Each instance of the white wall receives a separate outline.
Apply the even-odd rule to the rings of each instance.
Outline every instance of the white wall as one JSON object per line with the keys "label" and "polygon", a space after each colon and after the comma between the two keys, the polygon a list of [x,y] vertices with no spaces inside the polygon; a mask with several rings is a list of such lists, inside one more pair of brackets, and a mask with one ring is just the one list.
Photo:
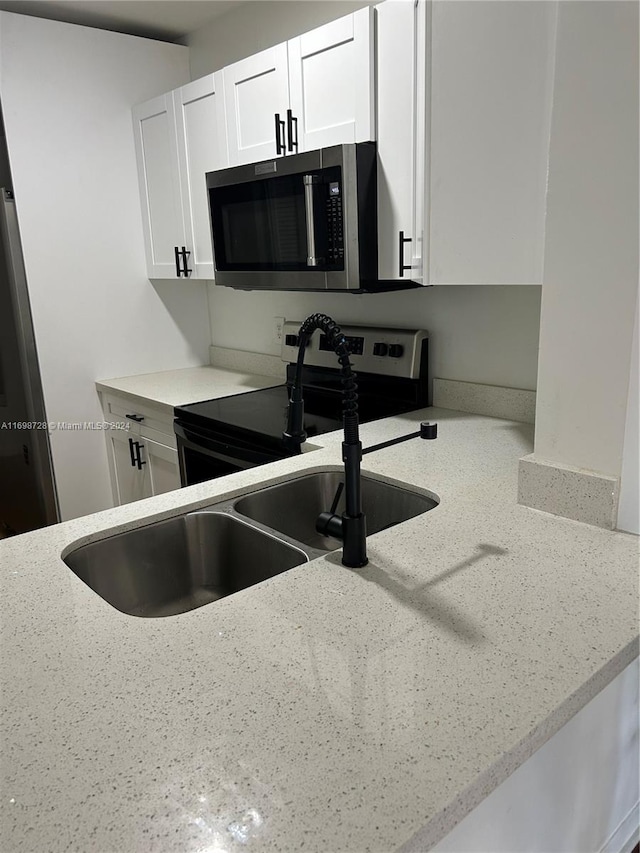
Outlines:
{"label": "white wall", "polygon": [[[102,419],[94,384],[96,379],[206,363],[210,336],[206,315],[206,286],[194,282],[180,286],[173,282],[151,284],[146,277],[130,106],[173,88],[189,79],[187,48],[104,31],[2,12],[0,19],[0,88],[48,419],[54,421],[97,421]],[[104,436],[96,431],[54,432],[50,439],[63,519],[96,511],[111,505]]]}
{"label": "white wall", "polygon": [[535,449],[536,457],[618,477],[621,470],[638,269],[638,4],[634,2],[577,2],[560,2],[548,186],[545,261],[542,299]]}
{"label": "white wall", "polygon": [[427,329],[430,333],[431,374],[438,377],[533,390],[536,382],[540,288],[535,286],[434,287],[380,294],[272,293],[234,291],[228,288],[210,285],[210,298],[212,338],[214,345],[279,355],[279,345],[276,340],[274,316],[299,321],[315,311],[328,312],[339,324],[354,323]]}
{"label": "white wall", "polygon": [[252,2],[242,2],[237,8],[213,19],[211,23],[188,35],[184,42],[190,47],[191,78],[196,79],[264,49],[278,44],[312,29],[368,5],[373,5],[380,0],[256,0]]}

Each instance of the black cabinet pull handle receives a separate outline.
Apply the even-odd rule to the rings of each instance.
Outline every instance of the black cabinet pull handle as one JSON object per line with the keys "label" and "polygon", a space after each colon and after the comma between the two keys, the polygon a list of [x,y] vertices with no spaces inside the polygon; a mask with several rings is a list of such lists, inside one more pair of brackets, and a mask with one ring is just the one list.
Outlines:
{"label": "black cabinet pull handle", "polygon": [[404,231],[399,231],[399,246],[398,250],[399,256],[399,277],[404,277],[404,271],[412,269],[412,265],[404,265],[404,243],[412,243],[412,238],[406,238],[404,235]]}
{"label": "black cabinet pull handle", "polygon": [[277,155],[286,154],[285,131],[285,122],[280,119],[280,113],[275,113],[275,125],[276,151]]}
{"label": "black cabinet pull handle", "polygon": [[131,462],[131,466],[134,467],[136,466],[136,458],[134,454],[134,446],[133,448],[134,443],[131,437],[129,437],[128,442],[129,440],[129,445]]}
{"label": "black cabinet pull handle", "polygon": [[144,421],[144,416],[139,415],[135,414],[125,414],[126,418],[134,421],[139,423],[143,421]]}
{"label": "black cabinet pull handle", "polygon": [[142,466],[147,463],[141,459],[141,450],[143,446],[138,441],[133,442],[136,448],[136,456],[135,460],[138,470],[142,470]]}
{"label": "black cabinet pull handle", "polygon": [[[287,123],[288,145],[288,152],[298,151],[298,121],[297,117],[294,117],[291,109],[287,109]],[[294,128],[295,130],[295,139],[294,136]]]}
{"label": "black cabinet pull handle", "polygon": [[182,258],[183,266],[183,273],[185,278],[188,278],[190,273],[192,272],[192,269],[188,267],[187,262],[187,257],[191,254],[191,250],[186,250],[186,247],[183,246],[180,254]]}
{"label": "black cabinet pull handle", "polygon": [[174,249],[175,258],[176,272],[177,277],[180,278],[182,274],[182,271],[180,265],[180,254],[178,246],[175,246]]}

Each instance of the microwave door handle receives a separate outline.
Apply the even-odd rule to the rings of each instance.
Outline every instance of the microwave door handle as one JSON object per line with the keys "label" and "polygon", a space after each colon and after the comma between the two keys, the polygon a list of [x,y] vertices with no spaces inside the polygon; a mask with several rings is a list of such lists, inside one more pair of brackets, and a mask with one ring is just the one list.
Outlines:
{"label": "microwave door handle", "polygon": [[315,234],[315,228],[313,186],[317,181],[317,176],[313,175],[303,175],[305,203],[307,242],[307,267],[313,267],[318,266],[319,261],[316,255]]}

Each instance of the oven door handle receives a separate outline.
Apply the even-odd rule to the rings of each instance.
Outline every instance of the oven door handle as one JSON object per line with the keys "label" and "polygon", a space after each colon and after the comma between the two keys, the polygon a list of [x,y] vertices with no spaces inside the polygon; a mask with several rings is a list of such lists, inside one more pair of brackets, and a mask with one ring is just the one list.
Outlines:
{"label": "oven door handle", "polygon": [[186,428],[177,421],[174,421],[174,431],[180,443],[194,450],[210,454],[215,454],[220,458],[231,462],[241,468],[246,468],[269,461],[275,461],[289,455],[284,451],[280,454],[268,451],[256,451],[244,445],[235,444],[231,441],[219,440],[214,439],[196,430]]}
{"label": "oven door handle", "polygon": [[178,422],[174,422],[174,431],[176,435],[185,444],[195,449],[206,450],[218,453],[223,453],[229,450],[230,446],[225,442],[221,442],[213,439],[192,429],[187,429]]}

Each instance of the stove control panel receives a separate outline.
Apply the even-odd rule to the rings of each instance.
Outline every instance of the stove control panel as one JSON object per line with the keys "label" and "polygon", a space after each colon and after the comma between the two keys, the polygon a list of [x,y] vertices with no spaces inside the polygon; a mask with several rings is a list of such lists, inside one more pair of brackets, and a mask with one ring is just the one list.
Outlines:
{"label": "stove control panel", "polygon": [[[358,371],[383,375],[419,379],[426,360],[426,342],[429,334],[423,330],[393,329],[374,327],[341,326],[354,369]],[[317,330],[307,344],[304,361],[306,365],[328,367],[339,367],[338,362],[326,336]],[[287,321],[284,325],[281,358],[288,363],[294,363],[297,359],[300,322]]]}

